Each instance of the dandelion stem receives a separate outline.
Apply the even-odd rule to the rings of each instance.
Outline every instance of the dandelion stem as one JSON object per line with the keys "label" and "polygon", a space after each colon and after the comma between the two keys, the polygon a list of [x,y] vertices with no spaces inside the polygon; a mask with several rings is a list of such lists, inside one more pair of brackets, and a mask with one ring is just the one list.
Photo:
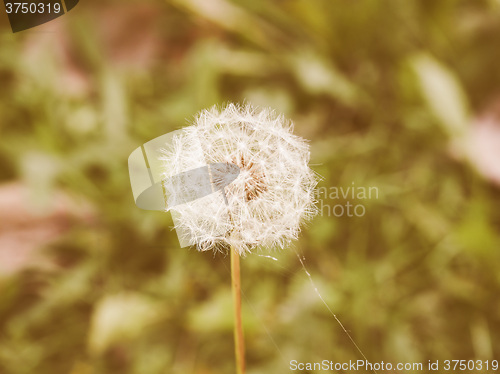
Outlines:
{"label": "dandelion stem", "polygon": [[231,247],[231,278],[234,312],[234,339],[237,374],[245,374],[245,352],[243,331],[241,313],[241,294],[240,271],[240,256],[234,247]]}

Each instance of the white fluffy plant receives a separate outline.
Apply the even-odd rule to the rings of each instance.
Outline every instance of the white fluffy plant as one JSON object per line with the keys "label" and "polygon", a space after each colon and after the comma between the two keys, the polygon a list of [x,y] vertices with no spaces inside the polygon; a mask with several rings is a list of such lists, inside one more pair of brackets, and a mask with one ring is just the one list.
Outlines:
{"label": "white fluffy plant", "polygon": [[224,188],[224,197],[220,192],[169,208],[173,215],[176,231],[183,234],[189,245],[195,245],[198,250],[231,250],[232,283],[235,308],[235,338],[237,373],[245,373],[244,360],[243,335],[241,325],[240,301],[239,256],[249,253],[257,247],[282,249],[298,237],[302,225],[317,213],[314,191],[317,183],[317,176],[308,166],[310,157],[309,146],[306,140],[293,134],[293,123],[271,110],[256,108],[250,105],[241,106],[230,104],[220,109],[216,107],[199,112],[191,126],[185,127],[173,138],[171,146],[163,152],[164,180],[189,170],[216,163],[225,163],[237,165],[240,171],[236,179]]}
{"label": "white fluffy plant", "polygon": [[301,224],[315,216],[314,191],[317,181],[316,175],[308,166],[310,154],[308,142],[292,133],[293,123],[272,111],[248,106],[230,104],[220,110],[216,107],[203,111],[196,117],[192,126],[185,127],[173,140],[171,147],[163,152],[164,176],[165,180],[184,171],[214,163],[231,163],[240,167],[240,175],[224,189],[227,200],[226,205],[219,195],[209,196],[169,208],[176,216],[176,229],[187,234],[190,245],[194,245],[201,251],[226,249],[231,245],[241,256],[258,246],[269,248],[284,248],[299,235]]}

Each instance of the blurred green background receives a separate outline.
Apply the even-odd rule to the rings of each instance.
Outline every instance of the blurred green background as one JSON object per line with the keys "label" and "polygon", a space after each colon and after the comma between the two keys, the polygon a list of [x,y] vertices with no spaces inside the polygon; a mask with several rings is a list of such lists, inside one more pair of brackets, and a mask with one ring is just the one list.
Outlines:
{"label": "blurred green background", "polygon": [[274,108],[294,120],[296,133],[311,140],[312,168],[324,177],[319,187],[377,187],[379,198],[360,200],[319,196],[323,206],[363,204],[367,212],[361,217],[334,216],[325,209],[304,231],[295,247],[276,253],[261,249],[256,254],[275,256],[278,261],[252,254],[242,261],[243,307],[249,374],[290,372],[289,361],[356,360],[360,355],[315,292],[298,259],[300,253],[321,294],[371,362],[423,362],[450,359],[500,359],[500,313],[499,233],[500,223],[500,0],[275,0],[82,1],[71,13],[39,27],[12,35],[4,12],[0,21],[0,374],[196,373],[234,373],[229,257],[179,247],[169,214],[139,210],[133,203],[126,162],[130,152],[146,141],[186,125],[197,111],[215,104],[245,101]]}

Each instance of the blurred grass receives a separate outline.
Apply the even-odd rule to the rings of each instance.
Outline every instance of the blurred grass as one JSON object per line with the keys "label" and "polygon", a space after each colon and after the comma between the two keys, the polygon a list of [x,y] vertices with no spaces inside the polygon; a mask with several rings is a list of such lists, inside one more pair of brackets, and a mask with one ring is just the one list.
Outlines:
{"label": "blurred grass", "polygon": [[[179,248],[169,215],[138,210],[131,199],[126,160],[131,151],[149,139],[181,127],[200,109],[228,101],[244,101],[275,108],[296,122],[296,132],[311,140],[314,169],[324,177],[321,186],[377,186],[380,199],[364,200],[366,215],[360,218],[318,216],[306,231],[295,248],[306,257],[306,264],[324,297],[370,360],[386,362],[499,358],[500,327],[499,226],[500,191],[477,174],[470,165],[450,156],[450,144],[461,147],[472,116],[498,95],[500,12],[498,1],[469,0],[417,1],[281,1],[175,0],[164,3],[103,1],[96,5],[83,2],[67,15],[45,26],[46,32],[28,31],[13,35],[4,23],[0,35],[0,181],[20,180],[29,187],[41,206],[59,189],[92,205],[94,222],[79,224],[40,251],[58,266],[52,269],[29,268],[0,280],[0,374],[41,373],[233,373],[233,362],[228,258]],[[314,292],[293,250],[273,254],[279,261],[251,255],[242,262],[245,324],[249,373],[288,373],[288,361],[349,360],[360,356]]]}

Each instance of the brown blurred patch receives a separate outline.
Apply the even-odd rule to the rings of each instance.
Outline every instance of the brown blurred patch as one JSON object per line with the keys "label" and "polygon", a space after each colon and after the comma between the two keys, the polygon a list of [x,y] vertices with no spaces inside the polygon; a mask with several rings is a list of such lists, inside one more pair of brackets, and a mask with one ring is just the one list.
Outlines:
{"label": "brown blurred patch", "polygon": [[57,62],[58,72],[52,72],[54,81],[51,86],[59,90],[61,94],[79,97],[88,95],[92,89],[95,65],[99,61],[108,61],[113,68],[138,71],[150,68],[164,47],[161,37],[160,21],[163,9],[159,4],[140,4],[132,3],[116,5],[101,5],[98,10],[86,7],[79,9],[83,13],[93,11],[93,16],[89,17],[91,27],[89,41],[95,45],[87,46],[94,55],[94,61],[83,61],[81,57],[81,45],[75,44],[74,33],[70,23],[75,21],[70,14],[37,27],[27,36],[24,53],[28,62],[27,67],[35,75],[48,74],[39,70],[45,67],[39,62],[46,60],[48,54]]}
{"label": "brown blurred patch", "polygon": [[35,193],[19,182],[0,185],[0,275],[12,275],[21,270],[32,267],[49,269],[55,266],[47,257],[43,255],[42,248],[54,241],[67,232],[77,223],[89,223],[93,217],[92,210],[88,204],[79,202],[60,191],[55,191],[49,203],[36,207],[32,202]]}
{"label": "brown blurred patch", "polygon": [[114,66],[129,68],[144,69],[150,66],[157,56],[158,58],[159,52],[163,45],[160,35],[160,19],[163,9],[162,7],[154,4],[133,4],[121,4],[118,6],[108,6],[101,9],[96,24],[100,39],[104,46],[108,57]]}

